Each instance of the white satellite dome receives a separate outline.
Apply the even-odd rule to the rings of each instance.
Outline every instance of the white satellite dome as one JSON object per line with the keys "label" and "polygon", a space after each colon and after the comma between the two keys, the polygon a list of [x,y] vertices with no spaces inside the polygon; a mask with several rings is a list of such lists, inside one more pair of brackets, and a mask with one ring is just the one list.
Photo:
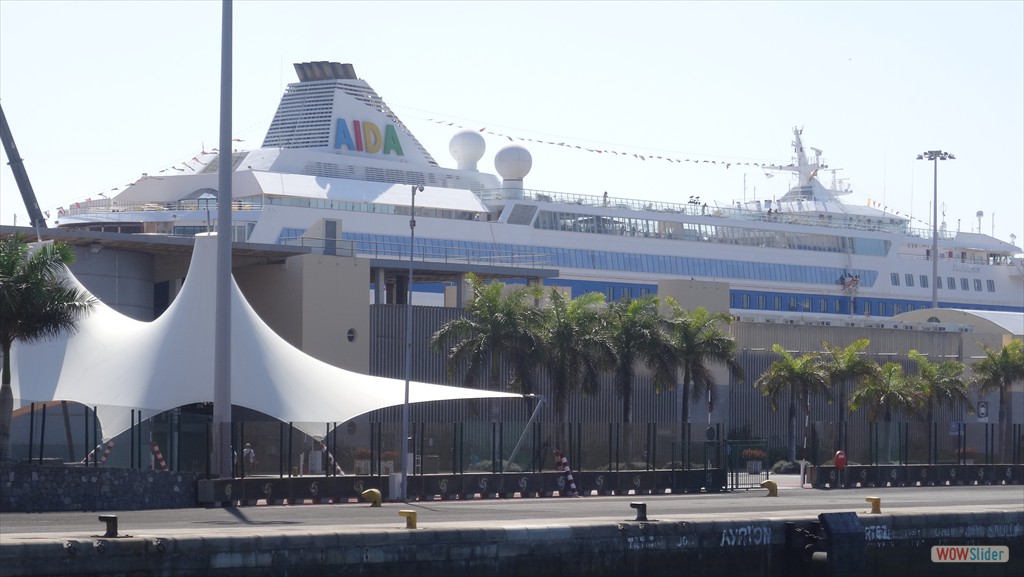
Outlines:
{"label": "white satellite dome", "polygon": [[478,161],[483,157],[486,146],[484,139],[478,132],[470,130],[463,130],[453,136],[449,144],[449,150],[451,155],[457,164],[457,168],[461,170],[476,170]]}
{"label": "white satellite dome", "polygon": [[495,157],[494,163],[498,174],[505,180],[523,180],[532,168],[532,157],[527,149],[519,145],[510,145],[499,150]]}

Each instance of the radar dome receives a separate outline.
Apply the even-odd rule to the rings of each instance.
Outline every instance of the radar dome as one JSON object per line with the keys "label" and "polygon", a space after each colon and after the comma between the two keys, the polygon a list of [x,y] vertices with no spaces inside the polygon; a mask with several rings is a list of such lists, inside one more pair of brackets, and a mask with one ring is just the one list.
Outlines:
{"label": "radar dome", "polygon": [[452,137],[449,146],[449,150],[451,155],[457,164],[457,168],[461,170],[476,170],[478,161],[483,157],[486,147],[484,139],[478,132],[470,130],[464,130]]}
{"label": "radar dome", "polygon": [[494,162],[498,174],[505,180],[523,180],[532,167],[532,156],[526,148],[518,145],[510,145],[503,148],[496,154]]}

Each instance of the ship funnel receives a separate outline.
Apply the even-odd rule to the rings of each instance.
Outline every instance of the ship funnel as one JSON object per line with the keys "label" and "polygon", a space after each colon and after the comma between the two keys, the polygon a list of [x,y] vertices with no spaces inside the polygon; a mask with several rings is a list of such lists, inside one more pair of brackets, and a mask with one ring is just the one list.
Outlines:
{"label": "ship funnel", "polygon": [[357,79],[353,64],[343,64],[334,62],[320,61],[315,62],[295,63],[294,67],[299,78],[300,82],[328,80],[353,80]]}

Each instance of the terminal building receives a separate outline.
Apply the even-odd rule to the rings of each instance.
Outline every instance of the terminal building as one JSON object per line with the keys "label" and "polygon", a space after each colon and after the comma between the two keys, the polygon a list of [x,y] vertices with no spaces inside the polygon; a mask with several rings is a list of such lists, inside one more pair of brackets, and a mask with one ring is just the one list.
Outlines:
{"label": "terminal building", "polygon": [[[430,336],[445,322],[459,316],[466,296],[465,275],[471,272],[490,281],[546,284],[558,271],[540,268],[451,264],[358,256],[341,240],[328,248],[311,243],[286,246],[234,243],[232,273],[246,299],[265,322],[290,344],[319,360],[355,372],[398,379],[405,378],[405,325],[410,265],[414,287],[429,283],[443,287],[443,304],[413,304],[413,359],[411,380],[460,386],[448,376],[444,357],[429,346]],[[763,313],[735,315],[731,330],[746,379],[741,381],[720,366],[716,371],[718,402],[711,406],[705,402],[690,402],[691,438],[711,426],[730,438],[766,439],[770,447],[784,447],[789,418],[784,407],[774,412],[752,384],[778,357],[771,349],[775,343],[795,354],[823,351],[823,342],[843,347],[862,337],[871,340],[867,355],[881,364],[892,361],[912,368],[907,352],[916,349],[934,361],[957,360],[969,365],[983,356],[983,346],[998,349],[1024,332],[1024,318],[1019,314],[945,309],[924,309],[885,319],[851,315],[841,321]],[[41,231],[41,240],[59,240],[72,246],[78,256],[71,272],[101,301],[130,318],[147,322],[157,318],[174,299],[187,273],[194,240],[178,237],[53,229]],[[955,447],[964,442],[980,447],[991,444],[1000,415],[1005,414],[1019,437],[1024,419],[1024,396],[1018,384],[1004,413],[995,394],[972,399],[978,410],[947,406],[935,411],[931,424],[916,423],[894,434],[907,436],[904,446],[914,444],[918,427],[946,446],[954,428],[959,430]],[[827,455],[831,447],[846,443],[868,445],[877,434],[862,411],[844,416],[842,409],[851,391],[837,391],[833,403],[816,397],[800,420],[800,443],[817,444],[817,455]],[[648,376],[641,372],[633,395],[633,424],[671,440],[678,416],[676,391],[654,393]],[[675,297],[685,309],[703,307],[712,311],[729,311],[729,286],[725,283],[679,279],[658,283],[658,295]],[[623,417],[610,374],[594,397],[573,396],[566,419],[582,427],[618,423]],[[486,422],[489,416],[473,401],[457,404],[412,406],[412,423]],[[366,414],[339,428],[355,438],[380,424],[400,421],[400,406]],[[505,422],[525,423],[534,406],[508,404],[500,418]],[[17,435],[27,427],[25,407],[16,414],[15,447],[26,441]],[[0,226],[0,237],[19,232],[35,238],[34,229]],[[551,410],[538,412],[537,421],[550,423],[556,418]],[[314,227],[309,234],[322,239],[323,227]],[[848,450],[854,460],[873,457]],[[392,445],[394,438],[377,442]],[[187,468],[187,457],[178,465]]]}

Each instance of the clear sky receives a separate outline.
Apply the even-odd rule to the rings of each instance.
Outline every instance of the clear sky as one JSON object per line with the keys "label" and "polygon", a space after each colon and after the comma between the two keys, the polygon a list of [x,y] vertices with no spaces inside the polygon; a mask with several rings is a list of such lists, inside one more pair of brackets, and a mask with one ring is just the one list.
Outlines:
{"label": "clear sky", "polygon": [[[939,164],[938,191],[948,228],[967,231],[980,230],[1024,245],[1024,2],[494,2],[359,2],[235,0],[233,131],[239,148],[258,148],[286,84],[296,80],[293,62],[324,60],[352,63],[443,166],[455,167],[446,145],[458,127],[484,129],[489,146],[480,170],[493,171],[492,155],[512,138],[563,143],[567,146],[525,141],[534,159],[526,188],[684,203],[693,194],[710,204],[780,196],[791,182],[784,174],[769,180],[755,163],[789,163],[792,127],[803,126],[805,146],[822,149],[827,163],[852,185],[851,204],[879,203],[928,227],[933,188],[932,163],[914,159],[929,148],[951,151],[958,159]],[[145,172],[153,174],[218,145],[221,3],[217,1],[106,2],[0,0],[0,99],[42,208],[48,210],[103,193],[112,195]],[[5,155],[0,170],[0,223],[29,222]],[[626,153],[621,155],[587,152],[588,148]]]}

